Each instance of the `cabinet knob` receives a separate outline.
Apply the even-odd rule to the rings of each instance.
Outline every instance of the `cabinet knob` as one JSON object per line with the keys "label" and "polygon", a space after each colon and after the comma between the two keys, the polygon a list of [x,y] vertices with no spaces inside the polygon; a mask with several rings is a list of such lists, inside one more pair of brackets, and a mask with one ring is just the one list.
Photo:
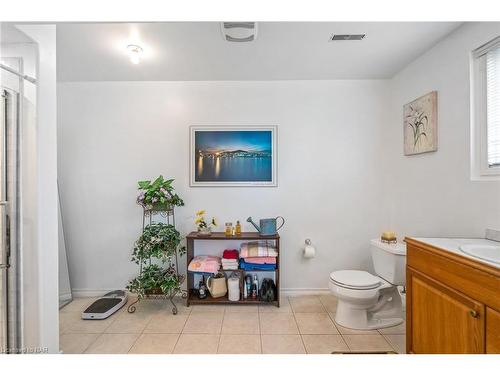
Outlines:
{"label": "cabinet knob", "polygon": [[474,310],[470,310],[470,312],[469,312],[472,317],[474,318],[478,318],[479,314],[478,312]]}

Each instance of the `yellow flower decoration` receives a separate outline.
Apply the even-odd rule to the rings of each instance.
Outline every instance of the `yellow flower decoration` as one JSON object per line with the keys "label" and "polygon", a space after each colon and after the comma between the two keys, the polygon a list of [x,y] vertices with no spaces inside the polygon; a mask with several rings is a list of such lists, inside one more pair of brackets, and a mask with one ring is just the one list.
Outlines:
{"label": "yellow flower decoration", "polygon": [[198,216],[201,216],[205,214],[206,211],[204,210],[200,210],[196,212],[197,217]]}

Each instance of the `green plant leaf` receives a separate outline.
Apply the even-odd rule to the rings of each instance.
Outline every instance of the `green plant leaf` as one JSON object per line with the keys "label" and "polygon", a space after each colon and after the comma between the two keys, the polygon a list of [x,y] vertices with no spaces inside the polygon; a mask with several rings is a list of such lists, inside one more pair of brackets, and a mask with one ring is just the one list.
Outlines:
{"label": "green plant leaf", "polygon": [[163,182],[163,177],[161,174],[153,183],[152,185],[155,187],[159,187]]}
{"label": "green plant leaf", "polygon": [[[153,183],[149,181],[138,181],[139,189],[144,192],[144,198],[140,201],[138,203],[144,206],[154,205],[156,203],[161,203],[162,205],[173,206],[183,206],[184,202],[178,195],[174,193],[174,189],[171,184],[175,180],[173,179],[164,180],[163,176],[161,175],[155,179]],[[154,202],[153,204],[153,198],[155,198]]]}

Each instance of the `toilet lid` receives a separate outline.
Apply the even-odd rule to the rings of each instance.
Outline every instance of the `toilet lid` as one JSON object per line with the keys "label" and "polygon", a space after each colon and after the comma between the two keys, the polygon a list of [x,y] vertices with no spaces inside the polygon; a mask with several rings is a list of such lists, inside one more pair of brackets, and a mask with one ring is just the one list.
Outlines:
{"label": "toilet lid", "polygon": [[344,285],[348,288],[363,289],[372,289],[377,287],[381,285],[381,279],[365,271],[355,270],[342,270],[330,273],[330,279],[334,282],[340,285]]}

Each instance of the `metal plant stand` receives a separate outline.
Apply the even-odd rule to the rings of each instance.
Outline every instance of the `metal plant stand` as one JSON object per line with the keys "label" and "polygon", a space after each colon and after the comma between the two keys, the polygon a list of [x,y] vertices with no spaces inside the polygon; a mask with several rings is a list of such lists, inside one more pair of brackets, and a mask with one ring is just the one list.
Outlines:
{"label": "metal plant stand", "polygon": [[[136,310],[136,304],[140,302],[141,299],[168,299],[172,305],[172,312],[175,316],[178,312],[177,306],[174,301],[175,297],[180,294],[183,298],[187,298],[187,291],[183,291],[180,286],[185,281],[185,276],[178,273],[178,257],[179,259],[178,249],[176,249],[175,256],[170,256],[168,259],[167,268],[168,272],[176,275],[178,282],[178,287],[172,290],[167,294],[163,293],[161,289],[155,290],[151,290],[142,297],[140,295],[133,303],[128,306],[127,311],[133,314]],[[175,228],[175,213],[173,207],[143,209],[142,231],[146,226],[151,224],[161,222],[162,220],[157,220],[154,218],[163,218],[166,224],[172,224]],[[143,263],[141,260],[139,273],[142,275],[143,269]],[[147,261],[151,266],[151,256]]]}

